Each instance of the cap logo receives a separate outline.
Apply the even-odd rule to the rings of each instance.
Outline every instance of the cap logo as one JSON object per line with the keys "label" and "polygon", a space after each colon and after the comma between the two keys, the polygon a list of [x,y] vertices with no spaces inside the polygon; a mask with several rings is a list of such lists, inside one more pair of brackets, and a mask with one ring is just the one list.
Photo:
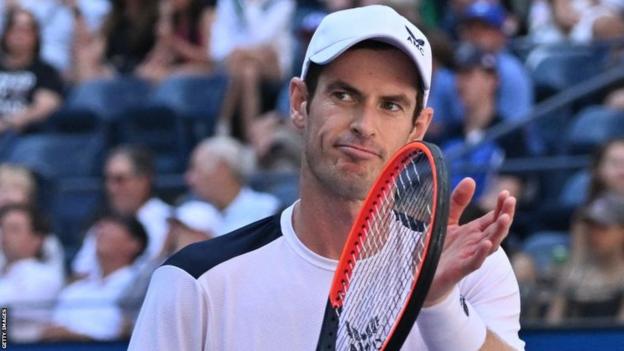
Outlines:
{"label": "cap logo", "polygon": [[417,39],[407,26],[404,27],[407,31],[409,36],[407,38],[408,42],[409,42],[417,48],[424,57],[424,51],[423,47],[425,43],[423,39]]}

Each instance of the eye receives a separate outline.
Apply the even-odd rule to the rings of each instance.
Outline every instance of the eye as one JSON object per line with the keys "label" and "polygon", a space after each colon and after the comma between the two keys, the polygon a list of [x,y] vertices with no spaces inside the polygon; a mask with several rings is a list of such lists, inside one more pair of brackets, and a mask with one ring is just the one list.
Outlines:
{"label": "eye", "polygon": [[345,91],[336,91],[331,94],[337,99],[337,100],[346,102],[350,102],[354,100],[352,95],[349,93]]}
{"label": "eye", "polygon": [[385,110],[387,110],[391,112],[398,112],[403,110],[402,106],[394,102],[390,101],[385,101],[381,103],[381,108]]}

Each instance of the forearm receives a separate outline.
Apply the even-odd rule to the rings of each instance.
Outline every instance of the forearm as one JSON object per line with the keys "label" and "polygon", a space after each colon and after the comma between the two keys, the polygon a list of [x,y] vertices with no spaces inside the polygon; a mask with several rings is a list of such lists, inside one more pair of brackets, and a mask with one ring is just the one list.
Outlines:
{"label": "forearm", "polygon": [[5,117],[5,120],[12,129],[21,130],[34,123],[42,121],[60,106],[61,100],[59,96],[55,93],[45,91],[36,93],[34,101],[29,107],[17,113]]}

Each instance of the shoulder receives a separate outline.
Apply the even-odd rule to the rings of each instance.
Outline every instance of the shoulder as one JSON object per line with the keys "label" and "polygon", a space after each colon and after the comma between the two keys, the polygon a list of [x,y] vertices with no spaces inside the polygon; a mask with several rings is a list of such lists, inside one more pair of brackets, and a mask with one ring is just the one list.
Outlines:
{"label": "shoulder", "polygon": [[282,236],[280,225],[280,214],[262,219],[243,227],[228,234],[213,239],[190,245],[175,254],[166,261],[162,266],[174,266],[181,269],[196,279],[207,271],[220,264],[236,257],[260,248],[272,242]]}
{"label": "shoulder", "polygon": [[58,76],[59,74],[58,72],[53,66],[42,60],[37,60],[33,62],[29,69],[36,73],[50,75]]}

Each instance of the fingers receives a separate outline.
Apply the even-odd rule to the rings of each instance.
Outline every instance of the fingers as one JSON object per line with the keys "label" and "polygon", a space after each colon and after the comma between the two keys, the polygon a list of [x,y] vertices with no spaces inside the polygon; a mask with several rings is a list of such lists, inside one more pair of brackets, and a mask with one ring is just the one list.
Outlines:
{"label": "fingers", "polygon": [[501,212],[494,222],[485,229],[484,233],[484,237],[492,243],[490,253],[496,251],[509,232],[515,211],[515,205],[516,201],[514,197],[508,197],[501,206]]}
{"label": "fingers", "polygon": [[472,199],[476,188],[476,185],[473,179],[469,178],[464,178],[455,188],[451,195],[451,199],[449,211],[449,216],[448,225],[457,225],[462,214]]}
{"label": "fingers", "polygon": [[505,201],[509,196],[509,192],[506,190],[504,190],[500,192],[497,199],[497,205],[495,211],[495,217],[493,218],[498,218],[503,207]]}

